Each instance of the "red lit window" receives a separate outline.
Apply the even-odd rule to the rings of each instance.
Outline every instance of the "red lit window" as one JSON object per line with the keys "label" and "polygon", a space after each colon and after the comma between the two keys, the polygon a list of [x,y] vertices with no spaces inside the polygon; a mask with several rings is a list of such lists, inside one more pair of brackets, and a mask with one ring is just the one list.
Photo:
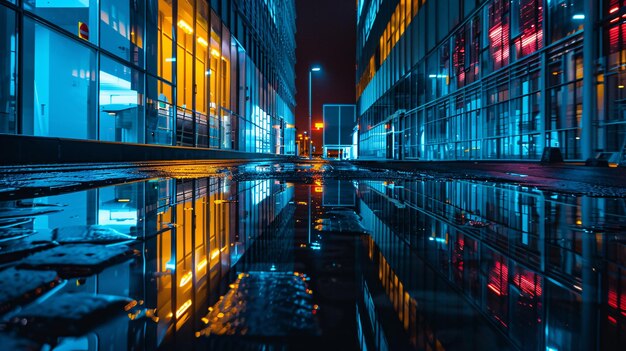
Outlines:
{"label": "red lit window", "polygon": [[510,51],[509,53],[510,40],[509,6],[509,0],[495,0],[489,7],[489,30],[490,50],[494,71],[509,64]]}
{"label": "red lit window", "polygon": [[520,36],[516,41],[517,57],[523,57],[535,52],[543,47],[543,12],[541,4],[542,0],[520,0],[519,25]]}
{"label": "red lit window", "polygon": [[523,293],[529,297],[538,297],[542,295],[541,278],[536,274],[530,271],[525,270],[521,269],[517,269],[518,272],[515,275],[513,279],[513,284],[518,287],[521,291]]}
{"label": "red lit window", "polygon": [[608,296],[607,302],[609,309],[609,314],[613,315],[615,320],[619,319],[626,318],[626,296],[623,291],[620,291],[619,281],[616,279],[609,279]]}
{"label": "red lit window", "polygon": [[454,73],[457,81],[457,86],[460,88],[477,80],[479,73],[480,40],[481,34],[480,17],[475,17],[472,21],[468,23],[455,34],[454,41],[453,66]]}
{"label": "red lit window", "polygon": [[621,12],[622,8],[626,6],[626,0],[609,0],[608,3],[607,11],[609,16],[615,16],[619,14]]}
{"label": "red lit window", "polygon": [[609,49],[611,55],[624,49],[624,43],[626,35],[626,24],[623,23],[623,17],[620,21],[620,14],[626,4],[626,0],[611,0],[607,7],[609,23],[608,33]]}
{"label": "red lit window", "polygon": [[465,73],[466,45],[465,28],[463,27],[455,34],[455,44],[453,56],[453,66],[454,72],[457,78],[457,84],[458,88],[464,87],[465,81]]}
{"label": "red lit window", "polygon": [[464,261],[463,254],[465,243],[462,234],[458,234],[460,235],[454,243],[452,258],[452,263],[462,279],[462,275],[464,268]]}
{"label": "red lit window", "polygon": [[496,261],[494,266],[490,272],[489,275],[487,287],[494,293],[499,296],[503,296],[508,294],[508,267],[503,263]]}
{"label": "red lit window", "polygon": [[467,61],[469,61],[469,69],[467,73],[467,84],[478,80],[479,76],[479,71],[480,63],[479,65],[480,47],[481,47],[480,40],[482,34],[481,27],[480,17],[478,16],[473,19],[471,26],[471,39],[469,47],[469,56]]}

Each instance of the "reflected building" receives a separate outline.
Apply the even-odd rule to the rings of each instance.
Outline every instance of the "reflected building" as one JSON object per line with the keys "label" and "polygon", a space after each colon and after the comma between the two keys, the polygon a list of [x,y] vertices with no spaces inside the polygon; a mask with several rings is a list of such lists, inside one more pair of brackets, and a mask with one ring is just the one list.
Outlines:
{"label": "reflected building", "polygon": [[[135,236],[139,239],[131,245],[138,255],[121,263],[110,264],[96,274],[67,279],[50,294],[57,296],[70,292],[80,292],[126,296],[138,301],[139,312],[97,324],[96,328],[84,336],[56,339],[58,349],[100,350],[105,349],[126,350],[183,347],[199,342],[194,334],[208,308],[222,296],[239,272],[255,268],[270,271],[272,265],[280,266],[283,271],[293,270],[293,258],[284,252],[293,246],[293,240],[280,242],[268,241],[280,229],[283,237],[290,237],[293,230],[292,215],[295,207],[293,203],[294,185],[271,180],[234,182],[226,178],[212,177],[193,179],[156,179],[28,200],[1,202],[0,208],[6,211],[16,207],[33,206],[59,208],[55,212],[35,216],[18,225],[37,231],[36,240],[48,241],[57,228],[100,226],[119,233]],[[263,262],[252,266],[246,256],[252,256]]]}
{"label": "reflected building", "polygon": [[[358,340],[364,350],[618,350],[626,341],[626,290],[624,286],[624,230],[626,202],[619,198],[602,198],[556,193],[506,183],[431,179],[352,179],[314,176],[306,184],[271,176],[268,163],[240,166],[237,178],[223,172],[205,177],[177,179],[158,178],[102,187],[86,183],[77,188],[37,188],[35,193],[4,192],[0,204],[0,258],[5,276],[21,270],[32,281],[44,270],[54,269],[60,279],[40,292],[10,275],[8,288],[25,292],[18,300],[5,293],[0,308],[8,329],[0,335],[5,337],[16,327],[28,337],[61,350],[212,349],[233,349],[229,341],[253,342],[297,349],[355,349]],[[321,334],[312,334],[310,339],[296,333],[283,340],[274,339],[275,334],[238,334],[232,338],[210,340],[196,333],[210,326],[208,307],[228,306],[234,282],[251,272],[294,275],[307,282],[312,305],[297,313],[317,316]],[[94,328],[70,334],[37,331],[35,323],[22,323],[19,313],[35,307],[49,314],[53,300],[71,292],[128,297],[136,303],[127,312],[111,310],[67,322],[92,323]],[[125,253],[89,266],[83,257],[123,249]],[[264,304],[254,297],[239,300],[248,308],[265,314]],[[248,326],[274,328],[274,324],[251,318]],[[280,168],[287,177],[306,166]],[[77,310],[88,308],[89,302],[76,301]],[[287,307],[282,313],[290,317],[295,313]],[[288,305],[298,300],[281,297]],[[85,256],[85,245],[93,250]]]}
{"label": "reflected building", "polygon": [[51,1],[29,0],[1,0],[0,8],[0,133],[29,136],[233,150],[257,153],[294,154],[295,58],[295,3],[290,0],[145,0],[133,1],[111,0],[73,0]]}
{"label": "reflected building", "polygon": [[[626,340],[626,314],[623,284],[623,260],[619,257],[623,241],[624,205],[620,199],[614,199],[564,196],[512,185],[475,183],[470,181],[439,182],[425,181],[396,182],[360,181],[358,185],[359,208],[365,228],[373,234],[364,238],[361,257],[372,265],[363,264],[360,299],[357,304],[362,342],[368,349],[429,349],[618,350]],[[405,338],[393,337],[401,329]],[[397,344],[407,338],[408,344]]]}
{"label": "reflected building", "polygon": [[579,0],[465,0],[357,0],[357,106],[359,121],[359,157],[383,159],[460,160],[539,160],[546,148],[558,148],[565,160],[585,160],[603,153],[602,157],[616,162],[623,157],[626,140],[625,94],[623,17],[626,13],[626,3],[616,0],[587,1]]}

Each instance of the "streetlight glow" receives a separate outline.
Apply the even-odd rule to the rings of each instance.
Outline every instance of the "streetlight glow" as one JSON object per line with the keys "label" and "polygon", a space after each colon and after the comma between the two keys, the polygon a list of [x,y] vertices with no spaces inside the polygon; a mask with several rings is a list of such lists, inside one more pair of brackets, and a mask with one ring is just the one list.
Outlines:
{"label": "streetlight glow", "polygon": [[319,67],[312,67],[311,70],[313,72],[317,72],[321,71],[321,68]]}

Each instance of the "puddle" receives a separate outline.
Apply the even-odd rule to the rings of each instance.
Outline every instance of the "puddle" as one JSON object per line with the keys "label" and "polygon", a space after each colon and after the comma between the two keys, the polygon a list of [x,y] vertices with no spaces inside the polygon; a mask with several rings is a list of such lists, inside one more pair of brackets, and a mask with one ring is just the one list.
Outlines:
{"label": "puddle", "polygon": [[79,350],[238,349],[315,350],[527,350],[613,350],[626,341],[626,287],[624,249],[626,238],[626,204],[625,199],[563,195],[512,184],[404,176],[386,179],[383,172],[371,172],[351,166],[336,170],[319,164],[279,164],[264,163],[229,167],[213,175],[154,179],[80,190],[41,187],[37,197],[15,199],[15,193],[0,203],[0,341],[17,349]]}

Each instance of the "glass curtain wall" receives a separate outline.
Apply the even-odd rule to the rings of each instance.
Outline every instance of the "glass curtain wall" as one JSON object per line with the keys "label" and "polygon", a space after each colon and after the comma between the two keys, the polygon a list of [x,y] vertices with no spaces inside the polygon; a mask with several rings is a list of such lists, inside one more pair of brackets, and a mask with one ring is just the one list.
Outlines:
{"label": "glass curtain wall", "polygon": [[97,55],[94,49],[29,18],[25,18],[23,32],[24,56],[21,61],[24,67],[22,94],[23,103],[22,128],[24,135],[49,136],[82,139],[97,139],[96,117],[97,103],[95,98],[97,91]]}
{"label": "glass curtain wall", "polygon": [[[248,37],[246,25],[238,25],[233,33],[211,7],[212,2],[189,0],[69,0],[49,1],[25,0],[9,6],[23,6],[24,11],[18,14],[0,0],[0,67],[4,75],[0,81],[0,133],[6,133],[122,142],[203,147],[268,153],[285,151],[283,132],[286,120],[293,122],[293,102],[282,105],[276,102],[293,96],[289,89],[293,82],[285,89],[284,77],[293,77],[293,67],[278,68],[268,63],[267,56],[293,53],[275,42],[276,28],[283,26],[293,32],[294,7],[290,1],[270,1],[252,6],[248,0],[241,4],[242,12],[267,31],[268,41]],[[18,51],[17,24],[23,15],[24,22],[21,35],[23,47]],[[277,90],[275,82],[269,81],[278,72],[283,88]],[[18,61],[22,67],[23,75],[17,78]],[[18,96],[23,106],[18,120]],[[235,36],[246,40],[242,46]],[[295,46],[291,37],[286,40]],[[292,58],[278,58],[283,62]],[[237,12],[236,17],[245,16]]]}
{"label": "glass curtain wall", "polygon": [[623,19],[626,14],[626,0],[606,0],[600,14],[605,18],[603,28],[605,64],[606,70],[603,75],[598,75],[598,102],[602,104],[602,119],[600,123],[604,128],[596,135],[602,147],[609,151],[623,152],[626,147],[626,74],[626,36],[626,24]]}
{"label": "glass curtain wall", "polygon": [[17,67],[16,57],[17,45],[16,20],[15,12],[7,7],[3,6],[0,2],[0,133],[10,133],[12,134],[17,132],[17,91],[16,87]]}
{"label": "glass curtain wall", "polygon": [[174,141],[174,132],[175,128],[174,115],[173,83],[174,83],[173,69],[175,62],[175,58],[173,54],[173,10],[171,1],[163,0],[151,0],[146,2],[147,6],[146,33],[146,45],[147,49],[146,60],[147,75],[146,116],[146,144],[157,144],[172,145]]}
{"label": "glass curtain wall", "polygon": [[[539,159],[544,147],[559,147],[566,160],[581,160],[582,80],[582,46],[583,2],[579,0],[548,2],[546,8],[539,0],[492,0],[470,6],[459,22],[458,16],[464,11],[459,1],[445,1],[438,2],[423,2],[410,14],[414,17],[402,32],[402,21],[393,14],[390,19],[391,28],[398,24],[397,31],[384,30],[377,48],[380,58],[373,66],[366,53],[361,57],[368,85],[364,86],[361,78],[358,85],[360,118],[360,157],[426,159]],[[618,69],[614,69],[608,77],[598,76],[599,126],[602,118],[618,118],[617,123],[608,124],[595,136],[599,150],[620,147],[624,122],[622,107],[618,102],[623,86]],[[607,67],[620,67],[622,33],[620,25],[612,25],[606,34],[609,45],[600,45],[611,62]],[[617,23],[618,14],[626,14],[621,3],[606,7],[603,16],[614,16],[613,23]],[[423,42],[422,32],[451,34],[435,43]],[[411,60],[397,59],[406,46],[412,48]],[[402,133],[394,138],[386,137],[394,126],[402,125]],[[407,110],[405,121],[397,120],[399,110]],[[403,148],[391,145],[401,138]],[[395,49],[393,43],[403,41],[407,43]],[[425,20],[434,17],[442,19],[436,23]],[[450,23],[449,27],[441,31],[441,23]],[[604,114],[605,106],[615,113]]]}
{"label": "glass curtain wall", "polygon": [[108,57],[102,56],[100,61],[99,120],[99,140],[136,143],[144,143],[144,134],[143,117],[144,109],[142,96],[144,95],[144,79],[143,74]]}

